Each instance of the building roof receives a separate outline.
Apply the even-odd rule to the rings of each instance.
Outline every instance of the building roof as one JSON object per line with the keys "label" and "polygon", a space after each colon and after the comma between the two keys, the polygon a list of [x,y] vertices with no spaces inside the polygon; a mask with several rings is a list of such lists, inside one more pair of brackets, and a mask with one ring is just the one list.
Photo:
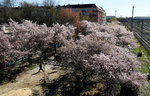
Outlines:
{"label": "building roof", "polygon": [[70,4],[63,7],[74,8],[96,8],[98,7],[94,4],[76,4],[70,5]]}

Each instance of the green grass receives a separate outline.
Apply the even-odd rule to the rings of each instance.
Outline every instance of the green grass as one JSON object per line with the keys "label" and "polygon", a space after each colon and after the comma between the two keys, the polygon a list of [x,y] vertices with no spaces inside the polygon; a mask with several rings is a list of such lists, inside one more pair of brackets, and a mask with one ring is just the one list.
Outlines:
{"label": "green grass", "polygon": [[[142,53],[142,57],[138,57],[138,59],[141,63],[141,68],[136,69],[142,73],[148,73],[150,65],[149,64],[145,58],[143,54]],[[148,87],[141,86],[140,89],[138,96],[150,96],[150,85],[146,86]],[[142,50],[146,56],[149,61],[150,59],[150,57],[147,52],[144,48],[143,46],[140,46]],[[132,52],[136,54],[138,54],[140,52],[139,48],[135,48],[137,49],[133,49]],[[137,44],[140,45],[140,43]]]}
{"label": "green grass", "polygon": [[0,79],[0,84],[2,84],[6,82],[6,80],[4,79]]}
{"label": "green grass", "polygon": [[150,96],[150,85],[149,85],[146,87],[142,86],[140,89],[138,96]]}
{"label": "green grass", "polygon": [[[143,54],[142,53],[142,57],[138,57],[138,59],[141,63],[141,68],[138,68],[138,70],[142,73],[147,73],[149,70],[150,65],[149,64],[145,58]],[[141,48],[144,53],[148,59],[149,61],[150,59],[150,57],[147,52],[142,45]],[[136,54],[138,54],[140,51],[140,49],[138,48],[134,49],[131,51]],[[139,42],[138,45],[140,45]]]}
{"label": "green grass", "polygon": [[34,70],[32,69],[36,68],[36,65],[38,64],[33,64],[29,66],[28,66],[26,70],[24,71]]}
{"label": "green grass", "polygon": [[59,71],[59,75],[64,75],[67,71],[68,70],[67,67],[62,67]]}
{"label": "green grass", "polygon": [[141,68],[137,69],[142,73],[148,73],[150,65],[149,64],[146,60],[147,59],[143,60],[145,59],[141,60],[143,59],[138,60],[140,61],[142,65],[141,64]]}
{"label": "green grass", "polygon": [[141,46],[141,48],[144,53],[150,62],[150,56],[146,50],[145,50],[143,46]]}

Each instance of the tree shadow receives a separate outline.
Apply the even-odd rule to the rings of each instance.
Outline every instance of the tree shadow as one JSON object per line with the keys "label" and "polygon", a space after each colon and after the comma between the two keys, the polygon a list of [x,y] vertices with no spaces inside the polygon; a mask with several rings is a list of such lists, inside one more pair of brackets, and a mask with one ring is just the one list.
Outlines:
{"label": "tree shadow", "polygon": [[35,72],[37,73],[33,73],[32,75],[35,75],[41,72]]}
{"label": "tree shadow", "polygon": [[50,69],[55,70],[59,68],[57,67],[55,67],[55,66]]}
{"label": "tree shadow", "polygon": [[[66,75],[61,75],[58,79],[54,80],[50,83],[44,84],[46,85],[41,85],[43,89],[43,95],[41,96],[108,96],[110,95],[106,95],[102,92],[104,92],[104,89],[100,89],[98,93],[94,93],[94,95],[89,95],[84,93],[88,90],[91,90],[93,88],[93,84],[96,84],[100,82],[98,81],[85,81],[84,83],[83,78],[84,77],[77,75],[76,76],[76,71],[68,73],[64,74]],[[93,90],[92,92],[94,92]]]}
{"label": "tree shadow", "polygon": [[52,74],[57,72],[59,71],[54,71],[47,74]]}
{"label": "tree shadow", "polygon": [[65,74],[67,75],[63,75],[58,78],[58,79],[53,81],[53,83],[46,84],[45,86],[42,86],[44,94],[43,96],[58,96],[56,95],[63,96],[80,96],[80,94],[83,88],[82,87],[78,87],[75,85],[81,85],[76,83],[78,82],[76,81],[81,81],[76,79],[77,78],[74,78],[70,77],[74,75],[72,74]]}

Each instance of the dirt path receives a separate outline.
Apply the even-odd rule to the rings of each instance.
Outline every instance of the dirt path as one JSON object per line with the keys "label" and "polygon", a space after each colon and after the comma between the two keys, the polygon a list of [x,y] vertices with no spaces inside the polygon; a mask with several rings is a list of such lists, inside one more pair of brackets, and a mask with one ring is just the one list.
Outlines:
{"label": "dirt path", "polygon": [[[43,78],[44,74],[44,72],[40,71],[42,72],[37,72],[39,71],[39,67],[37,66],[35,69],[20,73],[17,77],[16,80],[16,82],[12,83],[10,83],[4,84],[0,86],[0,96],[33,96],[31,95],[35,92],[41,94],[42,92],[42,88],[40,82],[39,84],[39,80]],[[45,73],[49,78],[51,80],[55,79],[59,77],[58,67],[53,68],[55,67],[52,65],[46,65],[45,68]]]}

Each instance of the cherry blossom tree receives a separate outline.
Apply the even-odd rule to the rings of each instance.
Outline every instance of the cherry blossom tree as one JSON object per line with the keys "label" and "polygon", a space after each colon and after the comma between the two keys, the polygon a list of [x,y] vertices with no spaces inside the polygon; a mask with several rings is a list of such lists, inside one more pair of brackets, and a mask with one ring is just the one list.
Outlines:
{"label": "cherry blossom tree", "polygon": [[[117,83],[118,84],[123,85],[120,87],[123,87],[125,89],[131,88],[136,94],[139,90],[138,89],[145,84],[146,84],[146,82],[144,78],[145,76],[136,70],[135,68],[139,67],[140,63],[138,62],[136,58],[133,54],[129,53],[129,51],[122,48],[119,48],[115,47],[111,49],[115,50],[113,51],[115,52],[107,55],[103,53],[102,53],[98,55],[93,55],[91,60],[90,63],[88,63],[87,67],[89,67],[93,70],[97,72],[97,73],[101,75],[101,77],[107,81],[106,83],[111,81],[112,80],[113,80],[113,84]],[[109,88],[112,87],[111,90],[114,90],[113,85],[109,85]],[[120,91],[124,91],[126,90],[122,90]],[[113,52],[112,50],[111,52]]]}
{"label": "cherry blossom tree", "polygon": [[82,26],[84,29],[84,30],[83,34],[98,33],[100,33],[98,34],[102,37],[100,38],[107,41],[110,43],[114,44],[118,46],[125,47],[129,49],[135,48],[136,46],[136,41],[134,39],[133,33],[126,30],[126,28],[122,26],[115,23],[111,23],[107,25],[103,26],[104,25],[100,25],[96,23],[86,21],[82,21]]}
{"label": "cherry blossom tree", "polygon": [[[75,68],[77,74],[78,70],[83,76],[83,80],[85,80],[87,76],[97,73],[97,75],[100,75],[105,81],[104,83],[108,89],[112,91],[110,91],[111,95],[115,86],[112,85],[117,84],[121,85],[121,94],[125,92],[126,93],[133,94],[135,95],[138,91],[141,85],[142,86],[148,84],[145,80],[145,75],[142,74],[135,69],[141,64],[138,62],[136,57],[129,49],[135,47],[136,43],[133,39],[134,38],[132,34],[124,29],[122,26],[114,24],[110,28],[110,25],[104,26],[99,25],[95,23],[93,23],[86,26],[85,30],[89,33],[85,35],[79,35],[80,39],[75,41],[71,39],[70,40],[65,42],[66,49],[62,50],[62,54],[65,54],[65,62],[74,68]],[[129,42],[127,39],[128,39],[134,42]],[[129,91],[127,93],[127,90],[131,90]],[[90,22],[85,22],[88,23]],[[123,42],[125,43],[120,43]],[[126,43],[128,44],[123,44]],[[126,95],[121,95],[124,96]]]}
{"label": "cherry blossom tree", "polygon": [[31,55],[33,55],[41,53],[41,50],[43,50],[48,47],[49,47],[49,43],[51,43],[54,35],[54,31],[50,28],[48,28],[45,24],[41,25],[36,25],[38,24],[31,22],[33,21],[24,20],[22,24],[18,24],[18,23],[12,20],[9,21],[11,21],[10,23],[10,27],[12,27],[11,34],[12,32],[11,37],[11,42],[14,47],[15,45],[15,49],[20,51],[20,53],[25,53],[29,55],[29,60],[31,64],[31,58],[30,60]]}
{"label": "cherry blossom tree", "polygon": [[64,44],[64,41],[65,43],[67,39],[68,40],[72,39],[73,36],[75,32],[76,27],[75,27],[71,25],[66,23],[65,25],[61,25],[57,23],[53,25],[52,29],[55,33],[54,34],[53,41],[55,49],[55,54],[56,52],[56,45],[61,46],[65,45]]}
{"label": "cherry blossom tree", "polygon": [[[47,27],[44,23],[43,25],[39,25],[35,23],[31,22],[33,21],[24,20],[22,24],[18,24],[18,23],[12,20],[10,20],[10,25],[12,28],[11,32],[12,34],[11,38],[11,42],[13,46],[16,46],[15,49],[20,51],[20,53],[25,53],[29,55],[30,58],[32,56],[30,55],[38,54],[42,52],[45,54],[46,50],[49,46],[49,44],[53,44],[54,43],[60,46],[62,46],[64,41],[71,39],[74,34],[76,27],[74,27],[71,25],[65,24],[67,25],[54,24],[53,27]],[[43,56],[46,57],[45,55]]]}
{"label": "cherry blossom tree", "polygon": [[12,60],[12,49],[13,47],[9,41],[9,36],[6,35],[2,32],[0,32],[0,64],[1,68],[4,68],[6,66],[4,65],[8,63],[8,61]]}
{"label": "cherry blossom tree", "polygon": [[[134,94],[138,91],[140,86],[146,85],[145,79],[143,74],[140,73],[135,69],[141,65],[137,60],[136,56],[132,53],[131,53],[129,49],[133,49],[136,45],[136,41],[134,39],[133,34],[120,25],[113,23],[104,26],[94,23],[86,21],[82,21],[82,28],[83,33],[78,33],[79,39],[74,40],[74,35],[76,27],[72,25],[68,24],[62,25],[58,24],[54,24],[53,27],[48,27],[44,24],[42,25],[38,25],[32,21],[24,20],[22,24],[18,24],[18,23],[11,20],[10,25],[12,28],[10,36],[5,36],[4,34],[0,34],[1,38],[0,38],[2,42],[0,42],[1,60],[0,62],[9,61],[6,59],[12,51],[12,48],[17,56],[17,54],[23,54],[32,55],[41,53],[41,51],[48,47],[50,43],[61,46],[66,47],[58,53],[65,56],[62,62],[68,66],[74,68],[76,74],[79,73],[82,77],[82,81],[85,82],[88,76],[97,75],[104,79],[104,83],[106,87],[110,90],[110,94],[113,94],[114,90],[114,84],[119,84],[121,87],[121,96],[124,96],[123,93],[127,93]],[[128,88],[130,91],[126,92]]]}

